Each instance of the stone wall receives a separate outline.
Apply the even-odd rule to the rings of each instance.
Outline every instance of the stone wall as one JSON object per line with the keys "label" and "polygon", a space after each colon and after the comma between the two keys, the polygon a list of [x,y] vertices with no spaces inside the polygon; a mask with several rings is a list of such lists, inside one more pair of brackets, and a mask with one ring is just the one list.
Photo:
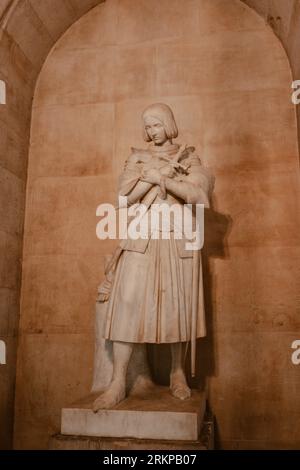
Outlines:
{"label": "stone wall", "polygon": [[[31,107],[33,88],[32,80],[34,73],[32,65],[13,38],[5,31],[0,30],[0,79],[6,83],[6,105],[0,105],[0,198],[1,202],[0,213],[1,226],[0,231],[0,332],[0,339],[6,343],[6,365],[0,365],[0,419],[1,423],[0,432],[0,448],[6,448],[11,445],[13,424],[14,390],[16,367],[16,356],[19,310],[22,246],[25,195]],[[0,7],[4,9],[5,1]]]}
{"label": "stone wall", "polygon": [[6,105],[0,105],[0,218],[1,222],[0,233],[0,340],[5,341],[7,352],[6,365],[0,365],[0,449],[10,447],[12,442],[14,399],[19,309],[23,231],[28,150],[32,101],[36,80],[42,64],[52,46],[59,37],[73,22],[90,8],[103,0],[0,0],[0,80],[5,81],[7,90]]}

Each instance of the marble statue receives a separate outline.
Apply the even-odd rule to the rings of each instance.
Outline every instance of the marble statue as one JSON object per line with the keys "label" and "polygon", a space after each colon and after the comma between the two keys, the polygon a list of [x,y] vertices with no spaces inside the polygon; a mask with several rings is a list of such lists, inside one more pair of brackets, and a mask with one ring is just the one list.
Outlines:
{"label": "marble statue", "polygon": [[[142,239],[123,239],[105,268],[106,278],[99,288],[98,301],[102,307],[98,324],[98,347],[106,350],[105,355],[98,354],[95,364],[93,391],[98,393],[93,405],[94,411],[111,408],[125,398],[128,388],[128,377],[131,376],[135,385],[150,386],[152,382],[146,360],[145,347],[146,343],[169,343],[171,348],[172,364],[170,374],[170,391],[173,396],[181,400],[187,400],[191,395],[184,369],[184,363],[188,342],[192,344],[192,372],[195,368],[195,340],[206,335],[202,277],[201,250],[186,250],[186,238],[177,239],[174,235],[174,228],[171,224],[167,237],[153,237],[153,230],[149,232],[149,237]],[[126,162],[124,170],[120,178],[119,195],[126,197],[128,207],[139,202],[147,206],[148,216],[156,205],[163,204],[202,204],[208,208],[214,182],[214,178],[201,162],[193,147],[178,144],[174,142],[178,135],[178,130],[172,110],[165,104],[158,103],[150,106],[143,112],[142,119],[144,140],[149,143],[148,149],[134,149]],[[106,381],[101,379],[106,373]]]}

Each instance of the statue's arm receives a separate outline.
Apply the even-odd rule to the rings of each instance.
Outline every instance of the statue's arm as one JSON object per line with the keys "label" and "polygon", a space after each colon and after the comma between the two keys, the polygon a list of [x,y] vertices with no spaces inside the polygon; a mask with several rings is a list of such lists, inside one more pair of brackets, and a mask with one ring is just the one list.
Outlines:
{"label": "statue's arm", "polygon": [[164,178],[164,183],[167,190],[183,200],[187,203],[194,204],[204,204],[205,207],[210,207],[210,198],[214,183],[214,179],[210,173],[202,165],[197,155],[192,157],[188,174],[181,178]]}
{"label": "statue's arm", "polygon": [[128,203],[129,206],[138,202],[144,197],[153,186],[152,184],[141,181],[138,181],[137,183],[131,192],[127,195],[127,199]]}
{"label": "statue's arm", "polygon": [[138,164],[138,160],[137,156],[133,154],[127,159],[125,166],[124,171],[120,178],[119,188],[118,195],[127,197],[127,207],[138,202],[145,196],[154,185],[152,183],[141,181],[142,173],[142,166]]}

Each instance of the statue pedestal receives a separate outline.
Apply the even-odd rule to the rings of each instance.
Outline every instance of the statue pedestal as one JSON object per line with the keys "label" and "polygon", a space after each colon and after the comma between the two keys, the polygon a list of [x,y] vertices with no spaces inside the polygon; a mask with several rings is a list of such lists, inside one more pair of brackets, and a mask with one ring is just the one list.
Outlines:
{"label": "statue pedestal", "polygon": [[140,440],[179,441],[198,441],[203,422],[206,405],[206,399],[205,394],[194,390],[191,398],[185,401],[181,401],[171,396],[168,388],[155,386],[141,395],[131,395],[114,408],[110,410],[103,410],[94,414],[92,410],[92,403],[96,396],[95,394],[90,395],[79,402],[62,410],[62,417],[61,434],[65,435],[110,438],[132,438]]}
{"label": "statue pedestal", "polygon": [[146,450],[153,451],[169,450],[176,451],[205,451],[214,449],[214,425],[212,417],[205,417],[201,432],[197,441],[181,441],[175,440],[171,441],[165,440],[151,440],[141,439],[119,438],[96,437],[76,436],[69,436],[58,434],[51,437],[49,444],[49,450],[93,450],[112,451],[116,450],[123,451]]}

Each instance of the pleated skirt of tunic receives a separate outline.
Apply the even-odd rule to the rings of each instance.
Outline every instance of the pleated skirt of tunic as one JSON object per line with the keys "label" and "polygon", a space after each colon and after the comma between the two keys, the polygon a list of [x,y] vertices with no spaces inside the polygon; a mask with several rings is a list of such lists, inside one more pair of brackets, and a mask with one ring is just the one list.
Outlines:
{"label": "pleated skirt of tunic", "polygon": [[[117,265],[110,298],[107,305],[104,337],[109,340],[136,343],[172,343],[189,341],[191,337],[193,273],[193,258],[180,258],[176,241],[172,236],[169,240],[151,239],[145,252],[123,251]],[[196,336],[201,337],[206,335],[203,293],[202,270],[200,254],[198,301]]]}

